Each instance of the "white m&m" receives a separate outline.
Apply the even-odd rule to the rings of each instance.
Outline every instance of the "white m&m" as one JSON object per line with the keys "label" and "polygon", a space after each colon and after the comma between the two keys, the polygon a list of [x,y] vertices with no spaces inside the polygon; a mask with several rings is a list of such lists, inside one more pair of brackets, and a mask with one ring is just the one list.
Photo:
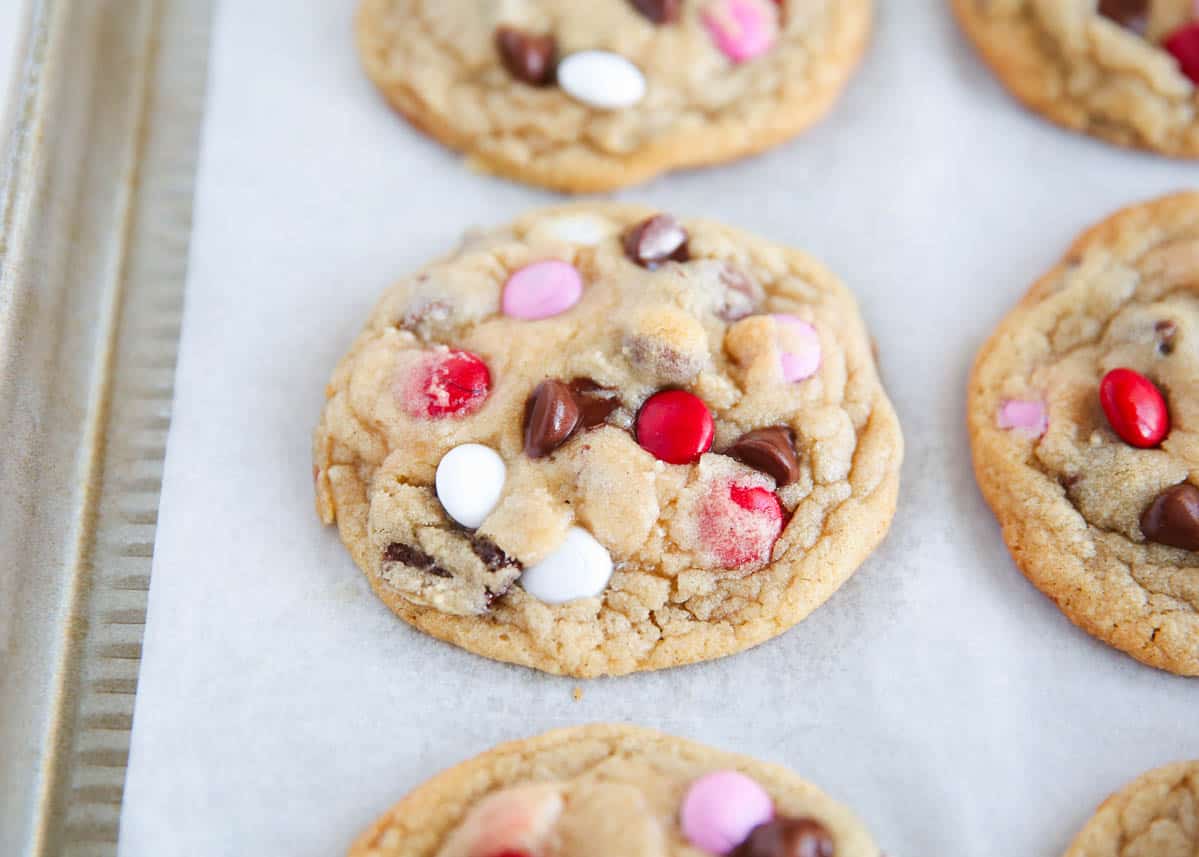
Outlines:
{"label": "white m&m", "polygon": [[618,54],[600,50],[588,50],[572,54],[562,59],[557,68],[557,83],[566,93],[579,102],[595,108],[609,110],[631,107],[641,101],[646,94],[647,84],[643,73],[628,59]]}
{"label": "white m&m", "polygon": [[456,522],[470,529],[477,529],[496,506],[502,494],[506,476],[506,467],[501,457],[489,447],[473,443],[458,446],[448,452],[441,460],[436,470],[435,481],[437,496],[446,512]]}
{"label": "white m&m", "polygon": [[519,582],[529,595],[547,604],[561,604],[578,599],[598,596],[605,590],[613,570],[613,564],[607,549],[582,527],[573,526],[568,529],[562,544],[541,561],[525,570]]}

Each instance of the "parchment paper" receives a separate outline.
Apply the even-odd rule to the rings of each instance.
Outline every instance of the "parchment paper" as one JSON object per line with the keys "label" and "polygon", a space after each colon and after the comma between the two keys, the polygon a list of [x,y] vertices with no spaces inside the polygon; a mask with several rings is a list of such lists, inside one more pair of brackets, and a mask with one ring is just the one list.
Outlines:
{"label": "parchment paper", "polygon": [[496,224],[556,196],[468,172],[456,157],[414,132],[383,105],[359,70],[351,39],[352,1],[224,3],[218,13],[184,328],[121,838],[121,855],[338,855],[374,817],[426,777],[497,742],[564,725],[601,720],[634,721],[786,764],[854,807],[893,857],[1057,855],[1105,794],[1148,767],[1199,754],[1199,684],[1147,668],[1079,632],[1016,571],[971,477],[963,398],[970,361],[988,331],[1083,227],[1125,204],[1196,183],[1199,167],[1115,149],[1060,131],[1017,108],[977,61],[938,0],[880,0],[876,38],[863,69],[829,121],[790,145],[747,163],[670,177],[620,195],[679,213],[717,218],[811,251],[843,276],[856,292],[880,347],[883,372],[909,443],[899,511],[886,544],[832,600],[798,628],[751,652],[695,667],[582,684],[582,701],[571,699],[576,682],[493,663],[426,638],[397,621],[372,595],[332,530],[319,525],[312,508],[310,438],[330,371],[388,282],[453,246],[466,226]]}

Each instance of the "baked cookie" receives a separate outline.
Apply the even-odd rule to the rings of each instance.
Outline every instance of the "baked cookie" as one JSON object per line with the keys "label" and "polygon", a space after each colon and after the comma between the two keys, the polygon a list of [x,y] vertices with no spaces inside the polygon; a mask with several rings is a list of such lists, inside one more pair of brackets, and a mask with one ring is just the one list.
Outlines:
{"label": "baked cookie", "polygon": [[1002,323],[978,355],[970,383],[968,413],[976,476],[1018,566],[1071,620],[1091,634],[1150,665],[1186,675],[1199,673],[1199,196],[1189,192],[1126,209],[1080,236],[1063,261],[1041,279]]}
{"label": "baked cookie", "polygon": [[1199,81],[1199,28],[1195,0],[951,0],[961,24],[981,54],[1008,89],[1031,109],[1059,124],[1119,144],[1187,158],[1199,157],[1199,95],[1194,84]]}
{"label": "baked cookie", "polygon": [[423,0],[363,0],[357,19],[358,44],[367,73],[393,106],[419,128],[465,155],[481,170],[568,192],[602,191],[641,182],[665,171],[723,162],[766,150],[801,132],[830,109],[865,50],[871,20],[870,0]]}
{"label": "baked cookie", "polygon": [[646,729],[622,725],[591,725],[553,731],[531,739],[509,742],[446,771],[414,790],[379,820],[351,848],[349,857],[582,857],[605,854],[645,857],[700,857],[705,854],[730,854],[734,857],[881,857],[878,848],[850,811],[786,769]]}
{"label": "baked cookie", "polygon": [[894,511],[903,445],[897,418],[880,384],[867,334],[850,293],[828,271],[806,256],[709,222],[686,222],[637,206],[597,204],[541,211],[466,242],[456,253],[391,287],[333,376],[315,441],[317,504],[322,520],[333,523],[377,593],[401,618],[426,632],[488,657],[578,676],[627,673],[715,658],[753,646],[796,624],[834,592],[882,539]]}
{"label": "baked cookie", "polygon": [[1080,832],[1066,852],[1065,857],[1199,857],[1199,761],[1174,763],[1147,773],[1107,799]]}

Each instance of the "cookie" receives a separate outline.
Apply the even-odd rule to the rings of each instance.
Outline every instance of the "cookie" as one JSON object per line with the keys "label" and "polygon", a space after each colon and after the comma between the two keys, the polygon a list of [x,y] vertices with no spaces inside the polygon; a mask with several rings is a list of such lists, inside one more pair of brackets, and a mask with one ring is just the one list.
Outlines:
{"label": "cookie", "polygon": [[670,857],[729,854],[735,857],[881,857],[878,847],[849,810],[784,768],[646,729],[623,725],[592,725],[559,730],[502,745],[446,771],[414,790],[373,825],[351,848],[349,857],[494,857],[500,855],[575,857],[598,854]]}
{"label": "cookie", "polygon": [[1065,857],[1193,857],[1199,853],[1199,760],[1164,766],[1143,775],[1106,800],[1083,828],[1065,853]]}
{"label": "cookie", "polygon": [[834,592],[882,539],[894,511],[902,452],[900,425],[880,383],[866,332],[851,294],[833,275],[807,256],[713,223],[684,221],[638,205],[596,204],[543,210],[468,241],[453,254],[391,287],[333,376],[314,445],[318,512],[339,534],[379,595],[401,618],[429,634],[491,658],[577,676],[629,673],[720,657],[760,643],[800,621]]}
{"label": "cookie", "polygon": [[603,191],[638,183],[670,170],[716,164],[764,151],[803,131],[830,110],[863,53],[871,23],[871,0],[524,0],[502,3],[473,0],[362,0],[357,19],[358,46],[367,73],[395,109],[428,134],[466,155],[472,165],[484,171],[567,192]]}
{"label": "cookie", "polygon": [[1195,0],[951,0],[958,19],[981,55],[1007,88],[1028,107],[1060,125],[1121,145],[1187,158],[1199,157],[1199,97],[1195,85],[1199,80],[1199,28]]}
{"label": "cookie", "polygon": [[1125,209],[1080,236],[1063,261],[1042,278],[1003,321],[978,355],[970,382],[968,416],[977,480],[1000,522],[1009,549],[1021,571],[1075,623],[1094,636],[1152,666],[1186,675],[1199,675],[1199,271],[1199,193],[1185,193]]}

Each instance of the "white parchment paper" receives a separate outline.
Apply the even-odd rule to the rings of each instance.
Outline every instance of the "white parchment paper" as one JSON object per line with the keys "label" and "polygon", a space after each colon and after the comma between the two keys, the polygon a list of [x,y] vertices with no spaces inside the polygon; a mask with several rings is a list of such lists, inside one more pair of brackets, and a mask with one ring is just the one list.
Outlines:
{"label": "white parchment paper", "polygon": [[1115,149],[1046,125],[1010,102],[964,43],[940,0],[881,0],[873,50],[831,119],[799,140],[751,162],[670,177],[620,195],[679,213],[720,219],[814,252],[850,283],[879,342],[884,377],[902,419],[909,449],[897,518],[886,544],[826,606],[784,637],[730,659],[665,672],[584,683],[582,701],[571,699],[575,682],[493,663],[422,636],[391,617],[312,508],[310,441],[328,374],[388,282],[455,245],[465,226],[496,224],[556,196],[467,172],[456,157],[414,132],[383,105],[359,70],[350,37],[353,0],[225,2],[218,13],[185,321],[122,828],[122,857],[339,854],[377,814],[434,772],[499,742],[558,726],[598,720],[635,721],[789,765],[856,809],[891,855],[1057,855],[1106,793],[1146,768],[1199,753],[1199,684],[1141,666],[1077,630],[1015,570],[971,476],[963,399],[970,361],[988,331],[1081,229],[1122,205],[1197,183],[1199,167]]}

